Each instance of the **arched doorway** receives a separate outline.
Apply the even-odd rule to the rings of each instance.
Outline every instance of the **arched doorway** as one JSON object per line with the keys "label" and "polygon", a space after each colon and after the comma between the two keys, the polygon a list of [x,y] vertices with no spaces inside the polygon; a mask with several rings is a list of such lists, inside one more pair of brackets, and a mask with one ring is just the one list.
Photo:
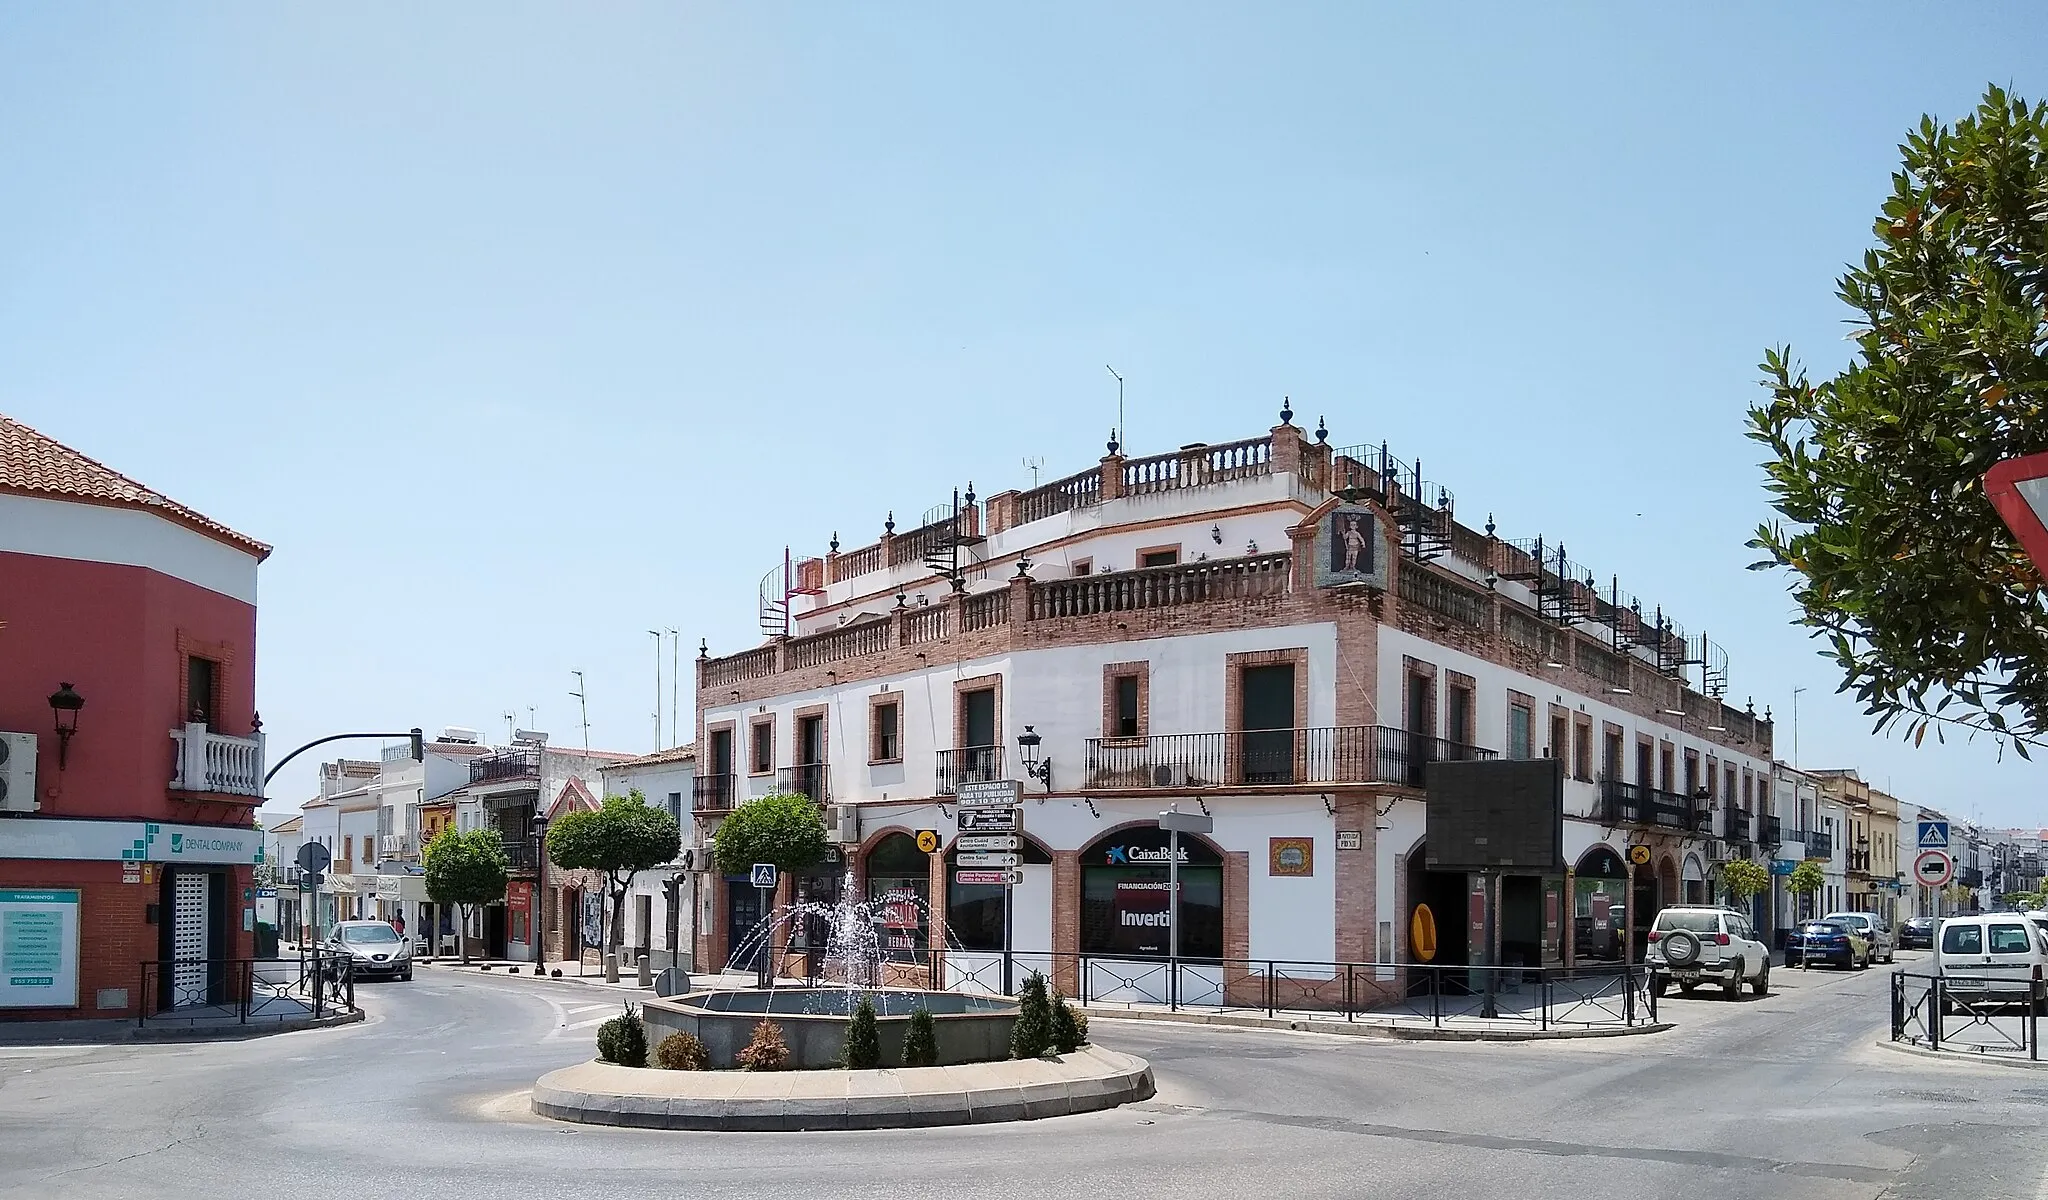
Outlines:
{"label": "arched doorway", "polygon": [[[1164,958],[1169,952],[1169,835],[1155,826],[1133,826],[1106,834],[1081,853],[1080,950],[1085,954]],[[1223,955],[1222,857],[1215,847],[1199,837],[1183,835],[1179,838],[1179,953],[1182,958],[1221,959]]]}
{"label": "arched doorway", "polygon": [[[1408,855],[1406,868],[1407,906],[1400,916],[1411,931],[1417,906],[1425,904],[1429,907],[1436,933],[1436,954],[1429,962],[1434,965],[1468,965],[1470,960],[1468,938],[1470,919],[1468,913],[1469,880],[1465,872],[1439,871],[1427,869],[1427,842],[1418,842]],[[1409,962],[1421,962],[1411,936],[1407,939]]]}
{"label": "arched doorway", "polygon": [[923,962],[929,945],[930,858],[908,833],[896,832],[882,837],[867,852],[862,873],[866,884],[866,898],[876,919],[876,931],[882,959],[895,962]]}
{"label": "arched doorway", "polygon": [[1628,883],[1626,866],[1619,852],[1604,844],[1592,847],[1580,859],[1575,870],[1573,908],[1575,957],[1620,960],[1626,921]]}
{"label": "arched doorway", "polygon": [[1690,906],[1703,905],[1709,902],[1708,889],[1703,865],[1697,855],[1688,853],[1685,858],[1682,870],[1682,903]]}

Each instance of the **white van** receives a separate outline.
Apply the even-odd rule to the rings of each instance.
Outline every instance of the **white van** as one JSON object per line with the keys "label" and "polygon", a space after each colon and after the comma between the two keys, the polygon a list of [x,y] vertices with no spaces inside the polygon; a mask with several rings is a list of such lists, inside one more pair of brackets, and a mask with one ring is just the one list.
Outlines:
{"label": "white van", "polygon": [[2005,912],[1954,917],[1943,920],[1934,940],[1934,971],[1944,977],[1944,990],[1960,999],[1991,994],[2026,994],[2037,974],[2048,975],[2048,933],[2020,913]]}

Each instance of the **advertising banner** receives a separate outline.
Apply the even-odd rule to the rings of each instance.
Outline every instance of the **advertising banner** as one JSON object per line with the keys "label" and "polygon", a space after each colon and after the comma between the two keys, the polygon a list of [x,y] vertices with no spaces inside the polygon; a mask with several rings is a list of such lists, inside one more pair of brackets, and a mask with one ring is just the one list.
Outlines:
{"label": "advertising banner", "polygon": [[79,892],[75,890],[0,889],[0,1008],[48,1007],[69,1008],[78,1005]]}

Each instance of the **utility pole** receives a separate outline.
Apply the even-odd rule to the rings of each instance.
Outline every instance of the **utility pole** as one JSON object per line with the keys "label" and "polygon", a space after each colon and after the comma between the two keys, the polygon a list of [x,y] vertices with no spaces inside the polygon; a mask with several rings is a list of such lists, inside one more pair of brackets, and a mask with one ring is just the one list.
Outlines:
{"label": "utility pole", "polygon": [[667,628],[666,632],[670,639],[672,656],[670,722],[670,732],[669,747],[679,745],[679,634],[675,628]]}
{"label": "utility pole", "polygon": [[577,679],[577,687],[569,694],[574,698],[578,699],[583,748],[587,754],[589,748],[586,689],[584,672],[573,669],[570,673]]}
{"label": "utility pole", "polygon": [[1111,366],[1105,364],[1106,368],[1118,384],[1118,402],[1117,439],[1127,454],[1129,447],[1128,433],[1125,423],[1124,398],[1124,378]]}
{"label": "utility pole", "polygon": [[647,631],[655,640],[654,646],[655,688],[656,706],[653,713],[654,727],[654,741],[653,750],[658,752],[662,747],[662,676],[660,656],[663,634],[658,630]]}

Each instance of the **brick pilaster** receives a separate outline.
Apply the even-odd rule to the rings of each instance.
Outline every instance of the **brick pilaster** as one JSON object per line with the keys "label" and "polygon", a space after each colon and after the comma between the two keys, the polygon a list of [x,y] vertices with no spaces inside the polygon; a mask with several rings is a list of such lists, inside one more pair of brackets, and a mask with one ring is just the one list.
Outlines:
{"label": "brick pilaster", "polygon": [[1333,849],[1335,880],[1335,929],[1334,960],[1342,962],[1374,962],[1376,909],[1376,863],[1377,847],[1373,800],[1370,796],[1350,795],[1336,798],[1335,829],[1361,832],[1361,844],[1358,850]]}
{"label": "brick pilaster", "polygon": [[1057,985],[1064,994],[1075,997],[1080,994],[1078,965],[1079,941],[1080,874],[1079,851],[1057,850],[1052,853],[1053,865],[1053,927],[1054,975]]}
{"label": "brick pilaster", "polygon": [[1123,477],[1122,470],[1126,459],[1120,454],[1112,454],[1101,459],[1099,468],[1101,477],[1100,486],[1100,499],[1105,500],[1117,498],[1123,495]]}
{"label": "brick pilaster", "polygon": [[1016,503],[1020,493],[1013,489],[988,497],[983,503],[987,534],[991,536],[1004,532],[1016,524]]}

